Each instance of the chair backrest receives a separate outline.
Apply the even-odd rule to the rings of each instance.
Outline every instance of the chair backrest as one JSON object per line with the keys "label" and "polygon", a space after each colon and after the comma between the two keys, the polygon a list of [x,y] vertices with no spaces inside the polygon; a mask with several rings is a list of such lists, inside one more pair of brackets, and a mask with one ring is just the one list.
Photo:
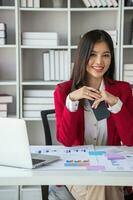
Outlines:
{"label": "chair backrest", "polygon": [[50,128],[48,119],[48,115],[56,113],[55,112],[55,110],[53,109],[49,109],[51,110],[45,110],[41,111],[41,116],[43,124],[43,126],[45,134],[45,139],[46,145],[52,145],[52,138]]}

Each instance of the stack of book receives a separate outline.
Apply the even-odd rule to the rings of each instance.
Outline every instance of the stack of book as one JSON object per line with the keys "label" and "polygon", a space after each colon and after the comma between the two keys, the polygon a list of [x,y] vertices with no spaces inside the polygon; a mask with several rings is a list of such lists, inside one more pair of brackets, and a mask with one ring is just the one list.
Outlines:
{"label": "stack of book", "polygon": [[0,25],[0,45],[2,45],[6,44],[6,24],[1,22]]}
{"label": "stack of book", "polygon": [[23,32],[22,35],[22,44],[24,45],[39,46],[57,46],[58,44],[58,37],[57,32]]}
{"label": "stack of book", "polygon": [[88,7],[117,7],[118,5],[118,1],[116,0],[82,0],[85,6]]}
{"label": "stack of book", "polygon": [[115,47],[117,44],[117,30],[105,30],[111,37],[113,41]]}
{"label": "stack of book", "polygon": [[133,64],[124,64],[124,80],[130,83],[131,84],[133,84]]}
{"label": "stack of book", "polygon": [[[105,30],[111,37],[113,41],[114,46],[118,45],[117,44],[117,30]],[[83,34],[80,36],[83,37]]]}
{"label": "stack of book", "polygon": [[43,90],[37,89],[39,90],[31,89],[27,90],[29,89],[25,90],[24,91],[23,111],[23,116],[26,118],[40,118],[41,110],[54,109],[54,103],[53,96],[54,90]]}
{"label": "stack of book", "polygon": [[21,7],[26,8],[40,8],[40,0],[21,0]]}
{"label": "stack of book", "polygon": [[8,111],[7,103],[8,105],[8,103],[12,103],[13,101],[13,97],[11,95],[5,94],[0,94],[0,117],[7,117]]}
{"label": "stack of book", "polygon": [[48,52],[43,53],[43,58],[44,74],[44,79],[45,81],[64,80],[68,80],[70,75],[68,61],[68,51],[66,50],[51,50]]}

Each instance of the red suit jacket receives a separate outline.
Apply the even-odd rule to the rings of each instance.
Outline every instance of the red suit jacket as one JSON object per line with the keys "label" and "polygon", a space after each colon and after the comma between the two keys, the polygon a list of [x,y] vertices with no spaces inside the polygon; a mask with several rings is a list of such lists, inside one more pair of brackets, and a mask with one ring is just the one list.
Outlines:
{"label": "red suit jacket", "polygon": [[[121,111],[116,114],[110,113],[110,117],[107,120],[107,132],[108,130],[107,136],[108,134],[107,141],[107,145],[121,145],[121,140],[124,145],[132,146],[133,144],[133,100],[132,91],[130,86],[127,82],[119,81],[115,81],[108,79],[105,84],[105,87],[107,91],[114,95],[119,97],[123,103],[123,105]],[[56,134],[57,140],[61,143],[66,146],[83,145],[84,143],[84,111],[83,107],[79,107],[77,111],[75,112],[70,112],[67,108],[65,104],[66,104],[66,98],[69,93],[70,93],[72,84],[72,81],[67,81],[57,85],[54,94],[55,107],[56,115]]]}

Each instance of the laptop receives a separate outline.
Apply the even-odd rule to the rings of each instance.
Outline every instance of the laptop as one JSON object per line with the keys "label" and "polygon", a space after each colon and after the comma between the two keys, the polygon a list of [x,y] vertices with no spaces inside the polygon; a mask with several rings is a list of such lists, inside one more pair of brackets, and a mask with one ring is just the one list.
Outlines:
{"label": "laptop", "polygon": [[26,123],[23,119],[11,118],[0,118],[0,165],[17,167],[24,168],[32,169],[44,165],[51,163],[57,160],[59,160],[60,157],[52,155],[45,155],[33,154],[33,156],[30,152],[30,149],[27,131],[26,124]]}

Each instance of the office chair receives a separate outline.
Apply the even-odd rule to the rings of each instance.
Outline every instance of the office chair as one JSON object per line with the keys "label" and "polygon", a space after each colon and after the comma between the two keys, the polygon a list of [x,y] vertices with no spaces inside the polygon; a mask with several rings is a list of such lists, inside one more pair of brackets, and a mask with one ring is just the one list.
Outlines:
{"label": "office chair", "polygon": [[[53,109],[49,110],[45,110],[41,111],[41,116],[43,124],[44,131],[45,133],[45,137],[46,145],[53,145],[51,144],[54,143],[54,139],[53,137],[53,142],[52,141],[51,133],[49,124],[48,119],[48,115],[56,113],[55,112],[55,110]],[[74,200],[73,196],[70,193],[66,187],[60,187],[59,186],[60,190],[58,190],[58,195],[54,197],[56,197],[57,200],[58,196],[59,195],[59,199],[63,199],[65,195],[65,199]],[[46,186],[41,186],[42,194],[42,199],[44,200],[48,200],[49,192],[49,187],[48,185]],[[61,195],[63,194],[64,196]],[[52,198],[53,200],[53,195]]]}
{"label": "office chair", "polygon": [[[52,145],[52,140],[49,124],[48,119],[48,115],[56,113],[55,112],[55,110],[53,109],[49,110],[45,110],[41,111],[41,116],[44,130],[45,134],[45,141],[46,145]],[[48,200],[49,186],[47,185],[44,186],[44,185],[41,186],[42,196],[42,200]]]}

